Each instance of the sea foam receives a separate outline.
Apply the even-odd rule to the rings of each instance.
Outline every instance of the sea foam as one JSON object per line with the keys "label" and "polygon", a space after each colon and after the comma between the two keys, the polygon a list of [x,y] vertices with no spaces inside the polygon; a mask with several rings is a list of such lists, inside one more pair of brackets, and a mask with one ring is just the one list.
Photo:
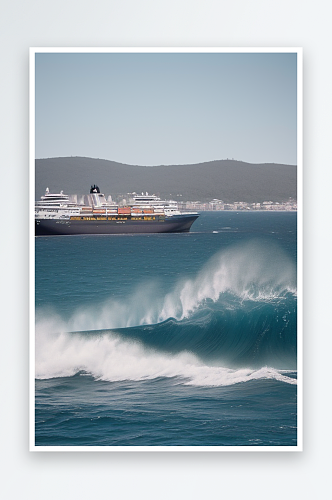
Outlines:
{"label": "sea foam", "polygon": [[[268,301],[277,299],[288,293],[295,292],[296,275],[294,265],[288,256],[275,245],[254,242],[237,246],[217,254],[205,265],[195,278],[180,280],[173,290],[163,295],[160,289],[152,282],[142,289],[138,288],[125,303],[112,299],[97,307],[74,310],[69,320],[65,320],[53,311],[43,309],[36,312],[36,378],[47,378],[69,376],[84,370],[97,378],[105,380],[139,380],[160,377],[180,377],[186,384],[203,385],[227,385],[259,378],[273,378],[290,383],[296,383],[292,379],[271,368],[233,370],[226,368],[205,365],[197,356],[185,351],[185,347],[178,353],[169,354],[156,350],[151,350],[134,340],[130,341],[110,331],[115,329],[143,325],[153,325],[171,318],[181,321],[191,316],[208,301],[218,302],[225,293],[232,294],[236,299],[237,307],[241,307],[241,300]],[[87,333],[97,330],[109,330],[97,335]],[[83,334],[74,334],[69,332],[86,332]]]}
{"label": "sea foam", "polygon": [[163,292],[163,288],[152,281],[143,283],[125,301],[114,298],[92,307],[77,308],[68,320],[64,321],[54,313],[44,310],[38,310],[36,314],[37,323],[47,324],[47,330],[56,332],[69,331],[87,331],[124,328],[136,326],[157,324],[172,318],[178,321],[188,318],[209,301],[216,303],[221,300],[224,294],[230,294],[236,299],[236,303],[239,308],[243,301],[259,301],[266,302],[283,298],[287,294],[296,294],[296,269],[292,260],[278,245],[259,241],[253,241],[246,244],[236,246],[215,254],[194,278],[186,278],[180,279],[173,289],[167,293]]}
{"label": "sea foam", "polygon": [[69,377],[81,372],[86,372],[98,380],[111,381],[133,380],[133,381],[153,379],[161,377],[172,378],[176,377],[177,381],[186,385],[205,386],[226,386],[261,379],[272,379],[291,384],[296,384],[296,380],[273,368],[264,367],[257,370],[246,368],[235,370],[224,367],[208,366],[192,353],[184,352],[174,355],[170,355],[146,348],[134,341],[127,341],[112,332],[104,333],[98,336],[89,336],[89,334],[53,333],[43,331],[37,328],[36,335],[36,378],[41,379],[60,377]]}

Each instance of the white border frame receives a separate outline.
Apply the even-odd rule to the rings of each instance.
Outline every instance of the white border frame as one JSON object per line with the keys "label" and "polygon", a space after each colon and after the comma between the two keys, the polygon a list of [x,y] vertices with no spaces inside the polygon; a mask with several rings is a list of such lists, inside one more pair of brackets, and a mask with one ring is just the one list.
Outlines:
{"label": "white border frame", "polygon": [[[30,47],[29,74],[29,342],[29,450],[41,452],[85,451],[94,452],[146,452],[219,452],[234,451],[257,452],[261,451],[268,452],[303,451],[303,283],[303,49],[298,47],[152,47]],[[35,439],[35,247],[34,224],[35,183],[35,53],[297,53],[297,59],[297,225],[297,296],[298,300],[297,311],[297,446],[292,446],[147,446],[35,446]]]}

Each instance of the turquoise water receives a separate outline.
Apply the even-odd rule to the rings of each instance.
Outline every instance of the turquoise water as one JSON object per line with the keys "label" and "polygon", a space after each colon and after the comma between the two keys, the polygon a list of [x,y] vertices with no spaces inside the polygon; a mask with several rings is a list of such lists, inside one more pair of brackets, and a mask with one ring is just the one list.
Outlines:
{"label": "turquoise water", "polygon": [[35,437],[37,446],[295,446],[297,442],[297,358],[296,213],[242,212],[201,213],[188,234],[106,236],[73,236],[36,238],[36,422]]}

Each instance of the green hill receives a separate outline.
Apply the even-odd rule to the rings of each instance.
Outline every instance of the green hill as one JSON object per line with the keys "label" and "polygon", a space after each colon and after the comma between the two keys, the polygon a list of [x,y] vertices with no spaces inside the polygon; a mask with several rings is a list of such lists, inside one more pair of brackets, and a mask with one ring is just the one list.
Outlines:
{"label": "green hill", "polygon": [[43,195],[47,186],[52,193],[62,190],[67,194],[87,194],[92,184],[97,184],[103,193],[114,196],[121,193],[135,192],[139,193],[147,191],[151,194],[156,194],[164,198],[171,198],[184,201],[209,201],[216,198],[229,203],[236,201],[255,202],[270,201],[281,202],[292,198],[296,199],[296,185],[297,167],[293,165],[273,164],[253,164],[232,160],[222,160],[186,165],[164,165],[151,167],[126,165],[112,161],[80,157],[63,157],[59,158],[39,159],[35,161],[36,177],[36,199]]}

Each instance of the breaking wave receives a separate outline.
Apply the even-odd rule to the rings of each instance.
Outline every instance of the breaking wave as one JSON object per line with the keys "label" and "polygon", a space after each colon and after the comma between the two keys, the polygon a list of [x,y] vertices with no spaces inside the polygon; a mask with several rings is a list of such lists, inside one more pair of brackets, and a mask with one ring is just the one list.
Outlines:
{"label": "breaking wave", "polygon": [[194,278],[182,278],[172,290],[165,293],[161,284],[151,282],[142,284],[126,301],[111,299],[101,305],[76,309],[67,321],[54,311],[42,309],[36,312],[36,378],[47,378],[71,376],[80,372],[86,372],[101,380],[141,380],[162,377],[180,377],[183,383],[197,385],[226,385],[264,378],[270,378],[289,383],[296,383],[295,379],[284,374],[280,370],[296,370],[296,269],[292,260],[277,245],[252,242],[219,253],[210,260]]}
{"label": "breaking wave", "polygon": [[[121,328],[126,328],[135,326],[157,324],[172,318],[180,321],[190,318],[196,312],[207,307],[212,303],[230,308],[236,307],[245,301],[249,301],[253,303],[266,303],[284,300],[288,295],[296,296],[296,268],[291,259],[276,245],[253,242],[233,248],[215,255],[193,279],[183,279],[178,282],[174,289],[165,294],[162,284],[157,284],[152,281],[143,284],[135,290],[129,298],[119,300],[113,299],[106,301],[101,305],[85,306],[76,310],[65,324],[57,319],[55,326],[56,330],[75,331],[82,331]],[[37,316],[39,321],[44,315],[49,316],[49,312],[38,311]]]}
{"label": "breaking wave", "polygon": [[150,350],[136,342],[126,341],[115,334],[111,333],[90,337],[82,335],[71,335],[67,333],[60,334],[49,334],[38,339],[38,345],[36,353],[36,378],[43,379],[59,377],[69,377],[81,372],[89,373],[98,380],[112,381],[133,380],[145,380],[163,377],[179,377],[185,385],[222,386],[259,379],[273,379],[292,384],[296,383],[295,379],[273,368],[264,367],[259,369],[251,369],[247,368],[233,369],[203,364],[201,360],[192,353],[182,352],[176,355],[168,355],[164,353]]}

